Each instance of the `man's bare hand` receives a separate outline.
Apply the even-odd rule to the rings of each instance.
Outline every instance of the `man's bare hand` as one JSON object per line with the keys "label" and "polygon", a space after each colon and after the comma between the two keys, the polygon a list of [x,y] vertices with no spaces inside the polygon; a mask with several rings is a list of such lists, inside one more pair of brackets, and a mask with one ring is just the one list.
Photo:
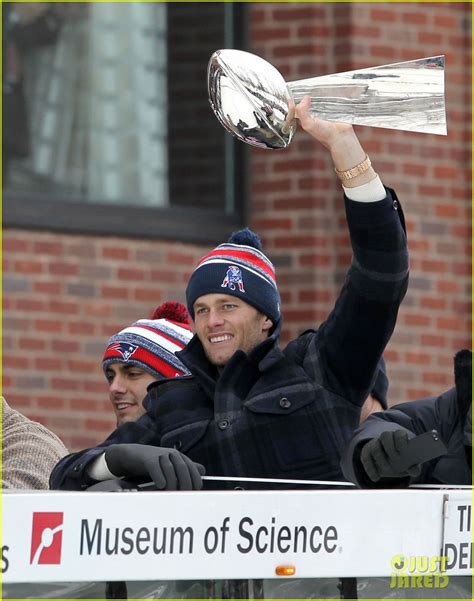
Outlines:
{"label": "man's bare hand", "polygon": [[[309,96],[305,96],[296,107],[296,115],[299,119],[303,129],[330,151],[335,168],[340,171],[344,171],[352,168],[364,161],[366,154],[361,145],[357,137],[351,124],[327,121],[312,116],[310,112],[311,100]],[[348,187],[354,187],[369,182],[377,176],[371,166],[367,171],[356,177],[351,180],[345,181],[344,185]]]}
{"label": "man's bare hand", "polygon": [[310,112],[311,100],[309,96],[305,96],[301,102],[296,106],[296,115],[299,119],[303,129],[330,150],[339,140],[355,138],[355,134],[351,124],[325,121],[317,117],[312,116]]}

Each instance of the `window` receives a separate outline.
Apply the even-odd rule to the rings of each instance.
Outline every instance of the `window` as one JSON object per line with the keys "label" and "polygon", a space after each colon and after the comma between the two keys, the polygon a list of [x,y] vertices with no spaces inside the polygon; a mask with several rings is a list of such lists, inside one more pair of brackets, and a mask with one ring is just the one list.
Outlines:
{"label": "window", "polygon": [[242,207],[244,147],[224,131],[211,111],[207,96],[207,63],[213,51],[223,47],[242,47],[244,5],[231,3],[96,3],[4,3],[3,20],[4,79],[3,138],[4,225],[26,227],[210,241],[243,222]]}

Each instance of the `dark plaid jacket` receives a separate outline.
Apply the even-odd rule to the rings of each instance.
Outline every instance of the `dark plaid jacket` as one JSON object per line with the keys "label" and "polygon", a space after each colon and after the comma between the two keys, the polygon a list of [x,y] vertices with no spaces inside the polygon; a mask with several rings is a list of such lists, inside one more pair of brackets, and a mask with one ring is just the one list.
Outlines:
{"label": "dark plaid jacket", "polygon": [[[151,385],[144,403],[147,413],[135,423],[128,423],[116,430],[104,444],[135,442],[176,448],[204,466],[208,475],[341,480],[340,457],[359,421],[360,408],[372,386],[377,364],[394,328],[399,306],[407,289],[408,259],[402,212],[393,191],[388,191],[386,199],[373,203],[354,202],[346,199],[346,209],[353,250],[352,264],[334,309],[317,331],[307,331],[282,350],[278,348],[279,329],[247,356],[242,350],[234,354],[219,377],[206,359],[197,336],[178,355],[193,375],[187,377],[159,381]],[[59,463],[52,475],[52,487],[75,488],[91,483],[85,475],[85,466],[101,451],[102,446],[70,457]]]}

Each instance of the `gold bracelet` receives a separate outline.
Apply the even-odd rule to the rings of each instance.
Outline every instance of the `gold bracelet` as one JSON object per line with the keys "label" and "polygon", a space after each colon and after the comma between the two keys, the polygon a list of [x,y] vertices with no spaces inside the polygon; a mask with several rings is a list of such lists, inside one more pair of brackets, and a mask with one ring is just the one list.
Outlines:
{"label": "gold bracelet", "polygon": [[342,181],[346,180],[350,180],[364,173],[370,168],[371,164],[370,158],[366,155],[365,159],[360,163],[354,167],[350,169],[341,171],[335,168],[335,172]]}

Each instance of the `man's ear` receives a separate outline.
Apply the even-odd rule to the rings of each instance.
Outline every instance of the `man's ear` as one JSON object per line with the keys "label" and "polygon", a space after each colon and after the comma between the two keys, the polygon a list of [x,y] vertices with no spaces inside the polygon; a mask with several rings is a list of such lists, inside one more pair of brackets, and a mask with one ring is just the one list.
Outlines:
{"label": "man's ear", "polygon": [[273,326],[274,325],[272,320],[269,318],[265,316],[265,318],[262,325],[262,331],[264,332],[270,330]]}

